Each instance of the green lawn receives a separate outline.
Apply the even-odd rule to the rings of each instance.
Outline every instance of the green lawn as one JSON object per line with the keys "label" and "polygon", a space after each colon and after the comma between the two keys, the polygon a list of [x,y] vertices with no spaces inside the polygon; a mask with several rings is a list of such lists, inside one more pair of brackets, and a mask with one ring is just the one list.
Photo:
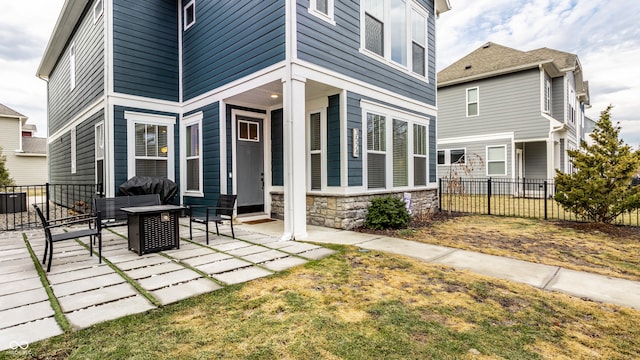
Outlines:
{"label": "green lawn", "polygon": [[519,359],[567,359],[586,358],[631,359],[640,354],[640,311],[617,306],[586,301],[561,294],[542,291],[529,286],[490,278],[389,254],[336,246],[337,254],[274,276],[227,288],[152,311],[101,324],[30,345],[27,350],[0,352],[0,359],[197,359],[459,359],[496,358]]}

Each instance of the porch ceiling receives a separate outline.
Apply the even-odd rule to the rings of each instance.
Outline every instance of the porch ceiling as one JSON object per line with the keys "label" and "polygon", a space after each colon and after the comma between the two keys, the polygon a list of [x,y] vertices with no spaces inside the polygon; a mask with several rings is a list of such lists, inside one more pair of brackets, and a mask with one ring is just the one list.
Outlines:
{"label": "porch ceiling", "polygon": [[[274,108],[283,106],[283,86],[281,81],[274,81],[252,89],[228,98],[225,102],[249,107],[260,108]],[[341,89],[337,88],[321,83],[309,80],[306,84],[306,98],[307,100],[340,93]]]}

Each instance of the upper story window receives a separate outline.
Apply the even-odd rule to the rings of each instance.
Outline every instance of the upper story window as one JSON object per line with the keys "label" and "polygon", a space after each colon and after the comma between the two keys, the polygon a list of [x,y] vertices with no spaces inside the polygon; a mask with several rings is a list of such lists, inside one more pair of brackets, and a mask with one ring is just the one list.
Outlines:
{"label": "upper story window", "polygon": [[195,0],[191,0],[184,8],[184,29],[185,31],[195,24],[196,20],[195,4]]}
{"label": "upper story window", "polygon": [[76,86],[76,58],[75,43],[72,43],[70,47],[69,54],[69,69],[70,85],[70,89],[73,90]]}
{"label": "upper story window", "polygon": [[467,89],[466,94],[466,109],[468,117],[475,116],[479,115],[479,90],[476,86],[475,88],[471,88]]}
{"label": "upper story window", "polygon": [[314,15],[319,17],[324,20],[329,22],[335,25],[334,18],[334,0],[310,0],[309,12]]}
{"label": "upper story window", "polygon": [[104,10],[103,0],[97,0],[94,5],[93,10],[93,17],[94,23],[96,23],[102,15]]}
{"label": "upper story window", "polygon": [[427,65],[427,11],[417,4],[410,0],[363,0],[361,18],[361,44],[366,53],[378,55],[391,63],[418,75],[425,76]]}
{"label": "upper story window", "polygon": [[544,112],[549,113],[551,112],[551,82],[549,78],[545,76],[544,83]]}

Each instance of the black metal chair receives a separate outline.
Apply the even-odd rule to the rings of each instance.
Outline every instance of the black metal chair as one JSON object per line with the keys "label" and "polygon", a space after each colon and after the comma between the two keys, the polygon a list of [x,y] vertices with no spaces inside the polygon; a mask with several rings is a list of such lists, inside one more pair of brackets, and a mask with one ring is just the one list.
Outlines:
{"label": "black metal chair", "polygon": [[215,222],[217,235],[219,236],[219,231],[218,224],[221,224],[223,220],[228,219],[230,222],[233,240],[235,236],[233,225],[233,214],[237,195],[220,194],[216,206],[196,205],[186,205],[190,220],[189,224],[190,230],[190,239],[193,240],[192,231],[192,222],[200,223],[205,225],[206,237],[206,244],[209,244],[209,222]]}
{"label": "black metal chair", "polygon": [[[46,265],[47,253],[48,257],[47,273],[50,271],[52,261],[53,243],[66,240],[74,239],[82,237],[90,237],[90,256],[93,256],[93,242],[97,237],[98,241],[99,263],[101,263],[101,251],[102,243],[100,225],[99,227],[100,216],[90,216],[84,215],[69,217],[48,221],[39,207],[35,203],[33,205],[43,225],[46,243],[42,263]],[[51,234],[51,229],[75,225],[83,223],[88,223],[88,228],[77,229],[55,234]]]}

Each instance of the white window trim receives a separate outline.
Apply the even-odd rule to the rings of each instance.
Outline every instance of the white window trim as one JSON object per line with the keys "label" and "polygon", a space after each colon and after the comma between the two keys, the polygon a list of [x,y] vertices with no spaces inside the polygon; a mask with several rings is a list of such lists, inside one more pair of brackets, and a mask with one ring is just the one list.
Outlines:
{"label": "white window trim", "polygon": [[75,42],[72,42],[69,48],[69,67],[70,89],[74,90],[76,86],[76,53]]}
{"label": "white window trim", "polygon": [[[185,31],[192,27],[196,22],[196,13],[195,0],[192,0],[184,6],[183,11],[183,15],[184,31]],[[187,22],[187,10],[189,7],[193,7],[193,21],[190,23]]]}
{"label": "white window trim", "polygon": [[[480,111],[479,98],[480,100],[479,87],[477,86],[475,87],[467,88],[465,91],[465,99],[466,97],[465,107],[466,117],[476,117],[480,115]],[[477,104],[477,114],[473,115],[469,115],[469,104],[470,106],[469,97],[469,91],[475,89],[477,94],[476,96],[477,98],[475,103]]]}
{"label": "white window trim", "polygon": [[334,0],[327,0],[328,15],[318,10],[317,9],[317,0],[310,0],[310,5],[308,9],[308,12],[313,15],[335,26],[336,24],[334,16]]}
{"label": "white window trim", "polygon": [[[307,131],[306,141],[307,155],[307,163],[309,164],[307,174],[307,191],[314,192],[323,192],[327,187],[327,151],[326,146],[327,138],[327,116],[326,105],[325,107],[312,110],[307,112],[306,119],[307,123],[309,120],[311,115],[318,113],[320,114],[320,150],[311,150],[311,130]],[[312,189],[311,158],[311,154],[320,154],[321,162],[321,189]]]}
{"label": "white window trim", "polygon": [[77,168],[77,134],[76,127],[72,127],[70,131],[70,144],[71,170],[71,174],[76,174]]}
{"label": "white window trim", "polygon": [[[487,146],[486,147],[486,175],[487,177],[496,176],[506,176],[507,174],[508,157],[507,150],[507,146],[505,145],[489,145]],[[489,149],[492,148],[503,148],[504,152],[504,173],[500,174],[489,174],[489,163],[492,162],[499,162],[497,161],[490,161],[489,156]]]}
{"label": "white window trim", "polygon": [[456,147],[458,148],[442,149],[437,149],[437,151],[443,151],[444,153],[444,163],[442,164],[438,164],[438,166],[450,166],[454,164],[451,160],[451,151],[460,150],[464,151],[464,160],[466,160],[462,163],[454,163],[457,165],[466,165],[467,155],[467,148],[465,147]]}
{"label": "white window trim", "polygon": [[[428,31],[429,25],[429,11],[419,4],[411,0],[406,0],[407,4],[406,16],[407,22],[407,66],[403,65],[391,60],[391,31],[388,25],[390,20],[389,15],[391,12],[389,0],[384,0],[384,14],[385,18],[383,19],[384,29],[383,39],[384,45],[384,57],[365,48],[366,41],[365,36],[365,11],[364,0],[360,0],[360,45],[359,52],[374,59],[423,81],[429,82],[429,72],[430,68],[429,57],[429,35]],[[425,76],[413,72],[412,61],[411,47],[413,40],[411,29],[411,10],[414,9],[426,17],[425,58]]]}
{"label": "white window trim", "polygon": [[[430,120],[429,118],[365,100],[361,100],[360,104],[362,112],[362,116],[361,141],[362,145],[363,185],[367,192],[374,192],[384,190],[396,190],[420,188],[425,188],[432,184],[429,180],[430,175],[430,167],[427,163],[426,185],[414,185],[414,168],[413,161],[409,161],[413,155],[413,124],[425,125],[427,132],[426,140],[427,160],[429,157],[429,134]],[[408,175],[408,186],[393,187],[393,133],[392,124],[394,119],[407,122],[408,126],[408,134],[407,159],[409,163]],[[384,152],[368,150],[367,127],[367,113],[384,116],[385,118],[385,139],[386,149]],[[385,154],[385,188],[368,189],[368,173],[367,164],[369,152],[376,153]]]}
{"label": "white window trim", "polygon": [[543,100],[543,112],[549,114],[551,113],[552,105],[552,92],[551,79],[549,78],[545,75],[543,75],[544,80],[543,83],[543,90],[542,94]]}
{"label": "white window trim", "polygon": [[167,178],[175,182],[175,172],[174,168],[175,164],[174,153],[174,127],[176,120],[174,117],[170,116],[142,113],[125,111],[125,115],[124,116],[127,121],[127,144],[128,166],[128,178],[135,176],[135,164],[136,160],[135,151],[135,124],[146,124],[163,126],[167,126],[167,145],[168,149],[167,162]]}
{"label": "white window trim", "polygon": [[104,10],[104,0],[96,0],[96,1],[93,7],[93,19],[94,25],[98,21],[103,14]]}
{"label": "white window trim", "polygon": [[[260,136],[260,123],[255,121],[241,120],[237,120],[237,125],[238,129],[236,130],[237,138],[236,140],[240,141],[255,142],[259,142],[261,141]],[[248,139],[242,138],[240,136],[240,131],[238,131],[241,124],[245,123],[243,124],[249,124],[249,126],[254,123],[257,127],[257,134],[258,138],[256,139],[252,139],[246,138]]]}
{"label": "white window trim", "polygon": [[[196,197],[204,197],[203,178],[203,129],[203,112],[197,112],[197,113],[184,117],[181,122],[180,139],[180,156],[181,162],[180,166],[182,183],[181,190],[183,196]],[[188,126],[198,125],[199,129],[198,137],[199,145],[199,156],[197,157],[199,160],[199,185],[198,183],[199,190],[197,191],[187,189],[187,159],[188,161],[187,152],[186,130]]]}

